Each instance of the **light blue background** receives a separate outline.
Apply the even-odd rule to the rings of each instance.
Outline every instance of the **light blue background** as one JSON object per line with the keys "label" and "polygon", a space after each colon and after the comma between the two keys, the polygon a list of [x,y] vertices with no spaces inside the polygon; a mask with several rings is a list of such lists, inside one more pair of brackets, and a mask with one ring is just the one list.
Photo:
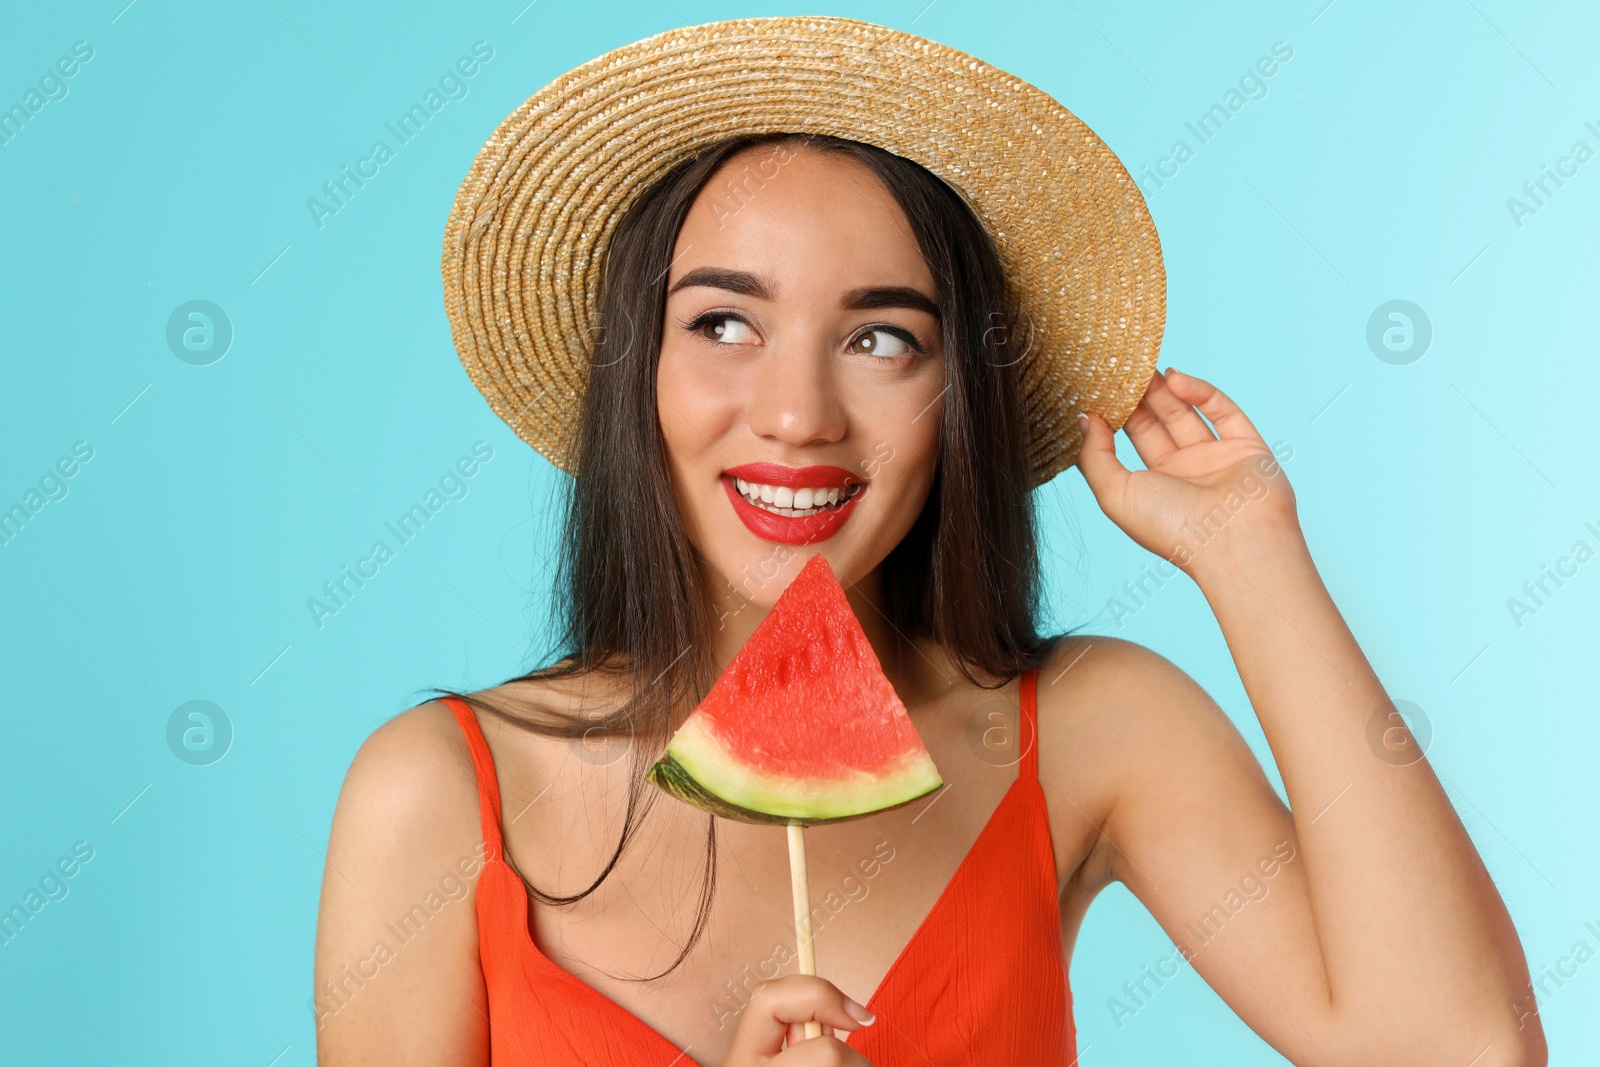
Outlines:
{"label": "light blue background", "polygon": [[[544,645],[557,475],[492,415],[455,360],[437,274],[443,224],[457,183],[496,122],[557,73],[618,45],[685,23],[756,14],[840,13],[908,29],[963,49],[1043,86],[1096,129],[1137,175],[1154,162],[1278,40],[1294,57],[1149,201],[1164,243],[1171,301],[1162,362],[1211,378],[1237,398],[1270,442],[1285,442],[1310,542],[1325,579],[1391,694],[1424,708],[1435,736],[1430,753],[1518,922],[1536,979],[1581,941],[1600,951],[1600,866],[1594,846],[1599,562],[1590,562],[1519,628],[1506,601],[1581,540],[1600,550],[1593,397],[1600,160],[1590,161],[1519,228],[1506,202],[1581,139],[1600,151],[1597,11],[1589,4],[1292,2],[1218,5],[982,2],[780,5],[701,2],[322,5],[301,0],[105,2],[10,5],[0,39],[0,106],[10,106],[80,39],[95,55],[0,152],[1,507],[10,507],[80,440],[95,454],[0,553],[6,701],[0,906],[10,907],[78,840],[95,854],[0,955],[0,1012],[7,1063],[313,1065],[312,941],[328,826],[344,771],[362,739],[431,684],[481,688],[522,670]],[[1189,969],[1118,1026],[1107,1001],[1172,946],[1129,893],[1114,887],[1091,910],[1071,971],[1084,1065],[1281,1063]],[[1073,470],[1042,491],[1055,627],[1087,624],[1153,646],[1195,676],[1228,710],[1264,761],[1270,757],[1217,626],[1192,583],[1170,584],[1119,629],[1106,602],[1151,559],[1106,520]],[[305,204],[480,39],[494,59],[322,229]],[[340,613],[317,628],[305,604],[481,440],[495,457]],[[1540,997],[1557,1063],[1600,1041],[1600,961]],[[235,730],[230,751],[210,767],[181,763],[165,740],[173,709],[199,698],[222,706]],[[220,363],[189,366],[166,346],[168,315],[193,298],[224,307],[236,334]],[[1366,345],[1367,318],[1389,299],[1414,300],[1430,318],[1435,338],[1421,361],[1392,366]]]}

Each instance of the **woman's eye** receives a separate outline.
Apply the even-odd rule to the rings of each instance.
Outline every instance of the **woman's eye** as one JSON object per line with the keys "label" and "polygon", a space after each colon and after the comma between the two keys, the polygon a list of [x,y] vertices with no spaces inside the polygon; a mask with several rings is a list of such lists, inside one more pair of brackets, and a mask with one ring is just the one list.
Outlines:
{"label": "woman's eye", "polygon": [[748,344],[754,338],[754,334],[748,324],[739,319],[725,315],[707,315],[701,317],[695,327],[696,332],[706,339],[715,342],[730,344]]}
{"label": "woman's eye", "polygon": [[883,327],[866,330],[851,343],[850,350],[858,354],[872,355],[887,358],[901,357],[922,351],[918,347],[899,331]]}

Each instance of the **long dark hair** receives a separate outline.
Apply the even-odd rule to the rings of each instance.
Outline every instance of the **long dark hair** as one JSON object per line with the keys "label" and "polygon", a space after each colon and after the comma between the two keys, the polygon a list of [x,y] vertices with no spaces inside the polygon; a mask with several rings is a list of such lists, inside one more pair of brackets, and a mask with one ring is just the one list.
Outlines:
{"label": "long dark hair", "polygon": [[[564,536],[554,589],[560,620],[551,664],[503,683],[590,675],[613,679],[629,697],[602,717],[529,719],[472,695],[434,687],[532,733],[568,739],[621,735],[630,739],[632,770],[623,829],[610,859],[586,889],[566,896],[546,893],[522,877],[532,898],[550,906],[572,904],[592,894],[615,869],[656,797],[644,777],[681,720],[709,689],[715,676],[710,636],[719,624],[704,597],[698,563],[677,509],[656,408],[656,374],[671,254],[686,213],[706,183],[735,152],[763,144],[779,152],[803,148],[848,156],[869,167],[897,199],[936,281],[947,385],[936,470],[926,505],[907,534],[882,562],[885,616],[900,634],[937,640],[972,684],[995,689],[1042,660],[1048,647],[1036,631],[1040,581],[1026,424],[1017,369],[1021,336],[1003,267],[988,233],[960,194],[923,167],[875,146],[828,136],[780,133],[731,138],[682,163],[651,188],[618,221],[605,263],[588,376],[574,438],[575,475],[566,486]],[[715,881],[716,820],[709,816],[704,874],[693,932],[663,976],[679,966],[698,942],[710,912]],[[732,185],[736,199],[750,187]]]}

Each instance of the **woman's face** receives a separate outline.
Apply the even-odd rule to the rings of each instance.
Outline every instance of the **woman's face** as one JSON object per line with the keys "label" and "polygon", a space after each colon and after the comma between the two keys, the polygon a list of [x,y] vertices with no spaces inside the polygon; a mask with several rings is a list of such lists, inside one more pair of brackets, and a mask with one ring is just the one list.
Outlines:
{"label": "woman's face", "polygon": [[810,557],[820,551],[842,581],[856,582],[872,571],[908,531],[925,503],[933,478],[946,383],[934,281],[903,211],[870,169],[852,158],[770,143],[736,153],[709,180],[691,207],[673,249],[657,379],[657,408],[677,499],[695,549],[741,598],[768,607]]}

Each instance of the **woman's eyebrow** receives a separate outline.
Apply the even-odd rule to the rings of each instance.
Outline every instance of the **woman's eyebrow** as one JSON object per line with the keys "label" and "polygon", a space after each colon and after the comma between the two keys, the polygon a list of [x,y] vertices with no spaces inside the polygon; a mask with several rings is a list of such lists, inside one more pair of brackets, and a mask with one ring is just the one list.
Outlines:
{"label": "woman's eyebrow", "polygon": [[[691,270],[668,289],[668,296],[681,289],[695,286],[716,288],[768,301],[776,300],[776,287],[767,277],[743,270],[707,266]],[[854,289],[842,295],[840,307],[845,310],[869,310],[887,308],[903,308],[925,312],[938,320],[940,316],[936,303],[918,289],[902,286],[874,286]]]}
{"label": "woman's eyebrow", "polygon": [[709,266],[696,268],[686,274],[668,290],[668,296],[684,288],[697,286],[717,288],[768,301],[775,300],[776,285],[765,277],[748,271]]}
{"label": "woman's eyebrow", "polygon": [[847,292],[841,300],[841,307],[846,310],[869,310],[885,308],[903,308],[925,312],[936,319],[940,318],[939,310],[935,302],[920,291],[911,287],[887,286],[858,288]]}

